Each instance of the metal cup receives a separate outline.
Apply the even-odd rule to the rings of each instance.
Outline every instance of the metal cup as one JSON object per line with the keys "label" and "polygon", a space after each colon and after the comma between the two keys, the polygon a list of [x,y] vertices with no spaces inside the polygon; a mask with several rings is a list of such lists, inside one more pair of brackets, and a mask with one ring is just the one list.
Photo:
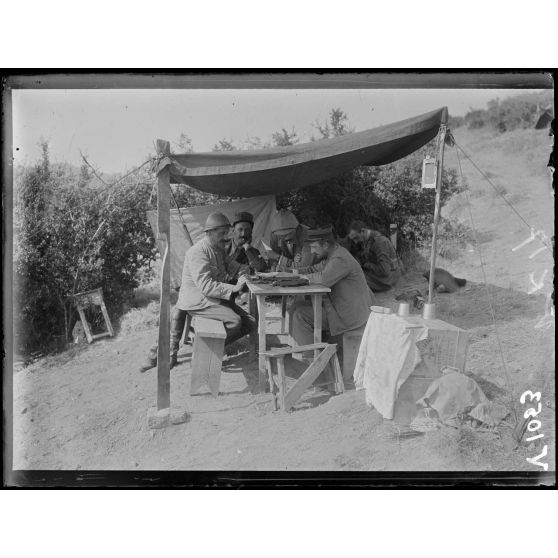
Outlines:
{"label": "metal cup", "polygon": [[403,302],[399,304],[398,313],[397,311],[398,316],[403,317],[408,317],[410,314],[410,304],[408,303]]}
{"label": "metal cup", "polygon": [[423,319],[435,319],[436,317],[435,304],[433,303],[425,303],[424,305],[423,312],[423,316],[422,314]]}

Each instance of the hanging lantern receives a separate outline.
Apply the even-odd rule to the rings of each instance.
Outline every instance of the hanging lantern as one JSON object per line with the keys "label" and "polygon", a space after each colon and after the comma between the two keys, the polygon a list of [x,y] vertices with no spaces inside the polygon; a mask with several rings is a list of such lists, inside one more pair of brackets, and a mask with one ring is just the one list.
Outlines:
{"label": "hanging lantern", "polygon": [[437,173],[438,167],[436,159],[428,156],[423,160],[422,177],[422,182],[421,184],[423,189],[428,188],[435,189],[437,180]]}

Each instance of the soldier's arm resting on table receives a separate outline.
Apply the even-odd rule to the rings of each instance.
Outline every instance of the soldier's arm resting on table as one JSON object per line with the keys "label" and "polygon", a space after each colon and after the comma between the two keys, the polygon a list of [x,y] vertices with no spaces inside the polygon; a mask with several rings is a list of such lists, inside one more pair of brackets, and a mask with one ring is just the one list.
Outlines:
{"label": "soldier's arm resting on table", "polygon": [[323,271],[327,263],[327,262],[326,258],[313,265],[305,267],[300,268],[297,270],[299,274],[303,274],[306,275]]}
{"label": "soldier's arm resting on table", "polygon": [[[331,287],[349,274],[350,270],[342,258],[336,257],[334,256],[332,259],[324,260],[325,264],[322,271],[321,271],[305,275],[311,284],[320,284]],[[319,266],[324,262],[320,262]]]}

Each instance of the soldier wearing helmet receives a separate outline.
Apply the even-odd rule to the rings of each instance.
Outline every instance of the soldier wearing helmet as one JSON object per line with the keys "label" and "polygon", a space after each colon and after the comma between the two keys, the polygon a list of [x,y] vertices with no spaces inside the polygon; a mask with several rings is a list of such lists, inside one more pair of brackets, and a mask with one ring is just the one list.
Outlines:
{"label": "soldier wearing helmet", "polygon": [[[253,317],[234,303],[234,295],[241,291],[246,282],[246,274],[240,274],[235,284],[231,284],[238,272],[238,268],[230,268],[226,251],[228,245],[231,225],[226,216],[215,211],[208,216],[204,228],[205,236],[188,250],[185,256],[179,297],[175,308],[176,312],[185,311],[193,317],[199,316],[223,322],[227,336],[224,343],[229,344],[251,332],[255,327],[256,323]],[[144,371],[157,365],[157,347],[152,347],[146,363],[140,370]],[[176,353],[172,342],[174,338],[171,331],[171,366],[176,365]]]}

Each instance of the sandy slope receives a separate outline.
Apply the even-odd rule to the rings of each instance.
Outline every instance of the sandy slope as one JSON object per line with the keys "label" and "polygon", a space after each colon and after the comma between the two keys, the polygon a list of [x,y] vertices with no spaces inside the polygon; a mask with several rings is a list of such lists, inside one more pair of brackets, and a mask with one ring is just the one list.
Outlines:
{"label": "sandy slope", "polygon": [[[39,361],[14,374],[14,469],[224,469],[323,470],[539,470],[524,459],[539,454],[539,446],[512,448],[508,427],[494,433],[479,433],[468,429],[433,432],[417,438],[399,439],[383,422],[379,414],[365,405],[363,391],[331,397],[327,392],[315,391],[291,414],[273,413],[269,394],[255,394],[256,367],[244,352],[225,360],[220,395],[216,400],[209,395],[189,396],[190,360],[189,347],[181,348],[180,365],[172,371],[172,402],[186,407],[191,414],[189,423],[151,432],[146,425],[147,408],[155,402],[155,371],[139,374],[137,370],[156,331],[152,329],[104,341]],[[554,328],[543,330],[533,328],[543,313],[544,294],[528,295],[530,271],[538,278],[543,269],[552,269],[548,253],[529,261],[531,246],[516,254],[510,250],[527,236],[527,229],[475,174],[469,163],[463,166],[471,188],[473,211],[481,239],[489,287],[511,384],[506,379],[476,252],[465,249],[457,260],[442,263],[447,269],[469,280],[467,287],[454,295],[440,295],[437,300],[440,317],[471,332],[467,368],[490,398],[508,403],[517,400],[524,389],[538,390],[553,373]],[[553,209],[546,186],[547,137],[542,132],[522,131],[501,137],[455,130],[457,140],[502,187],[524,217],[552,235]],[[549,450],[548,461],[554,469],[554,379],[543,387],[544,410],[539,417]],[[445,210],[464,221],[468,215],[463,199],[456,199]],[[427,286],[418,273],[408,273],[399,289]],[[392,293],[378,298],[386,305],[396,306]],[[457,164],[454,153],[448,152],[447,165]],[[543,292],[548,292],[549,278]]]}

